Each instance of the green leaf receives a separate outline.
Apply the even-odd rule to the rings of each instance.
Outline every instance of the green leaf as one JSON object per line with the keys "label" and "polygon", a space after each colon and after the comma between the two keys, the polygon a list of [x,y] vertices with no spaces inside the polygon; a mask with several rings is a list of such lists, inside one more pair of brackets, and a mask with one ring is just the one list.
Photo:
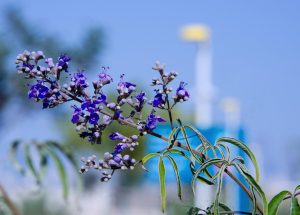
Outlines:
{"label": "green leaf", "polygon": [[223,177],[224,172],[227,166],[228,165],[224,164],[221,167],[219,172],[218,173],[218,180],[217,189],[214,205],[213,210],[214,208],[214,214],[219,214],[219,201],[222,187]]}
{"label": "green leaf", "polygon": [[[172,154],[172,153],[181,155],[182,156],[183,156],[190,161],[190,168],[193,175],[196,172],[195,167],[193,163],[194,163],[194,161],[182,151],[178,149],[172,148],[173,149],[166,150],[163,154],[164,156],[168,154]],[[196,178],[200,181],[209,185],[213,185],[214,184],[213,182],[206,179],[203,177],[199,176]],[[207,170],[204,171],[205,175],[206,175],[210,178],[212,177]]]}
{"label": "green leaf", "polygon": [[[212,180],[211,178],[207,179],[199,175],[198,174],[197,178],[199,181],[208,185],[213,185],[215,184]],[[193,163],[190,163],[190,169],[193,175],[195,175],[196,171],[195,167]]]}
{"label": "green leaf", "polygon": [[223,211],[232,211],[230,207],[223,203],[220,203],[219,201],[219,206],[222,210],[223,208]]}
{"label": "green leaf", "polygon": [[161,206],[162,212],[164,212],[166,207],[166,190],[165,179],[166,171],[165,173],[165,168],[163,160],[163,159],[160,155],[159,164],[158,162],[159,174],[160,188],[161,202]]}
{"label": "green leaf", "polygon": [[262,189],[254,178],[247,172],[244,169],[240,168],[238,164],[236,163],[233,164],[233,165],[244,178],[248,183],[251,186],[256,190],[262,199],[263,201],[263,209],[264,215],[268,215],[268,204],[267,199],[265,195],[265,194]]}
{"label": "green leaf", "polygon": [[183,135],[188,148],[190,153],[191,153],[194,159],[200,164],[202,163],[202,160],[197,157],[194,153],[189,142],[189,141],[185,130],[182,126],[181,131]]}
{"label": "green leaf", "polygon": [[41,180],[40,176],[38,172],[34,166],[33,161],[31,157],[30,149],[30,145],[29,144],[25,144],[24,149],[24,154],[26,165],[27,165],[29,170],[35,178],[36,179],[36,183],[39,185],[41,184]]}
{"label": "green leaf", "polygon": [[158,156],[162,156],[158,153],[151,153],[149,154],[148,154],[141,159],[143,160],[139,161],[143,164],[142,165],[146,164],[146,162],[152,158]]}
{"label": "green leaf", "polygon": [[268,205],[268,209],[269,215],[277,215],[277,213],[279,206],[283,200],[286,196],[290,195],[292,194],[288,191],[281,191],[281,192],[277,194],[277,195],[273,197],[271,201],[270,201]]}
{"label": "green leaf", "polygon": [[49,142],[46,142],[46,144],[51,146],[52,148],[52,146],[62,153],[62,154],[68,158],[69,162],[71,162],[72,165],[75,169],[77,172],[77,161],[71,149],[66,145],[60,144],[56,142],[51,141],[47,141]]}
{"label": "green leaf", "polygon": [[47,141],[46,144],[49,147],[53,148],[53,150],[56,149],[60,152],[63,154],[62,155],[66,156],[66,157],[71,164],[73,168],[74,169],[76,174],[77,184],[76,188],[79,196],[82,191],[83,187],[83,179],[78,172],[78,168],[77,161],[74,154],[72,150],[69,146],[64,144],[60,144],[56,142],[52,141]]}
{"label": "green leaf", "polygon": [[292,197],[291,206],[291,215],[300,215],[300,207],[298,201],[296,197]]}
{"label": "green leaf", "polygon": [[222,159],[212,159],[202,164],[198,170],[196,172],[193,177],[192,182],[192,190],[195,195],[195,182],[196,180],[198,175],[208,167],[211,165],[224,162]]}
{"label": "green leaf", "polygon": [[46,151],[42,145],[38,145],[37,147],[40,157],[40,166],[39,173],[41,180],[43,179],[47,170],[48,164],[48,155]]}
{"label": "green leaf", "polygon": [[19,147],[21,142],[19,141],[14,141],[11,146],[10,151],[10,158],[15,169],[23,175],[25,174],[25,171],[23,167],[22,167],[17,159],[17,151]]}
{"label": "green leaf", "polygon": [[226,153],[225,154],[225,158],[224,159],[229,161],[231,153],[230,154],[230,150],[229,147],[226,145],[221,143],[217,143],[215,147],[218,147],[220,151],[221,154],[222,149],[220,148],[224,148]]}
{"label": "green leaf", "polygon": [[203,144],[211,146],[211,145],[208,141],[197,129],[192,126],[186,125],[182,126],[185,128],[189,128],[190,129],[194,132],[196,132],[194,133],[198,136],[202,143]]}
{"label": "green leaf", "polygon": [[257,199],[255,193],[255,189],[251,186],[250,188],[253,199],[252,198],[253,205],[252,214],[256,214],[257,208]]}
{"label": "green leaf", "polygon": [[189,215],[197,215],[200,210],[199,208],[195,207],[191,207],[187,213]]}
{"label": "green leaf", "polygon": [[175,137],[174,139],[174,134],[181,129],[179,128],[175,127],[177,128],[173,128],[169,136],[168,143],[169,147],[172,148],[171,145],[172,147],[173,143],[172,141],[177,139]]}
{"label": "green leaf", "polygon": [[182,199],[182,194],[181,183],[179,174],[178,169],[178,167],[175,161],[171,156],[167,155],[166,157],[170,160],[171,163],[176,177],[178,192],[178,196],[181,201]]}
{"label": "green leaf", "polygon": [[63,195],[65,199],[67,199],[69,192],[69,187],[68,183],[67,174],[65,170],[65,168],[62,162],[59,157],[54,150],[50,147],[48,147],[48,150],[49,154],[54,162],[55,165],[57,169],[60,179],[63,189]]}
{"label": "green leaf", "polygon": [[300,185],[298,185],[294,190],[294,196],[299,189],[300,189]]}
{"label": "green leaf", "polygon": [[[220,213],[221,212],[232,212],[233,210],[232,211],[230,207],[223,203],[219,202],[218,204],[219,209],[221,209]],[[215,203],[214,203],[209,207],[207,208],[207,212],[210,212],[207,214],[212,214],[211,210],[212,210],[213,207],[214,209]],[[230,215],[233,213],[229,213],[226,215]],[[221,214],[225,214],[227,213],[223,213]]]}
{"label": "green leaf", "polygon": [[222,137],[224,138],[220,138],[217,140],[217,144],[219,142],[224,142],[232,144],[238,147],[244,152],[246,153],[252,162],[255,168],[256,176],[256,181],[259,182],[260,174],[259,167],[256,159],[254,154],[253,153],[246,145],[239,141],[233,138],[232,138]]}

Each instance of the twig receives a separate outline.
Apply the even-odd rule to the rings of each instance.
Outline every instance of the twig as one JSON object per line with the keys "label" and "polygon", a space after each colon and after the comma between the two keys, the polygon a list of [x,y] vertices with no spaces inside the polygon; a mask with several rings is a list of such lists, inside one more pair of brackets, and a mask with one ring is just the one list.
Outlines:
{"label": "twig", "polygon": [[14,215],[21,215],[20,211],[18,209],[8,195],[6,191],[3,186],[0,185],[0,191],[2,194],[3,199],[6,204],[12,213]]}

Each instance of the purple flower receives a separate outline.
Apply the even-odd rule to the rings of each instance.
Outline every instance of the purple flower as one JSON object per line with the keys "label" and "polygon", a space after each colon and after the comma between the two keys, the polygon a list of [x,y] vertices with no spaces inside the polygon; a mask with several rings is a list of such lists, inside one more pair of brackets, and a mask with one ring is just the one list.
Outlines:
{"label": "purple flower", "polygon": [[102,104],[100,103],[104,104],[107,104],[107,100],[106,102],[107,96],[101,93],[100,92],[100,96],[95,100],[94,101],[95,104]]}
{"label": "purple flower", "polygon": [[112,118],[106,115],[103,115],[102,119],[102,123],[105,125],[109,125],[112,121]]}
{"label": "purple flower", "polygon": [[109,136],[110,139],[113,140],[123,140],[125,137],[121,134],[117,132],[112,132]]}
{"label": "purple flower", "polygon": [[80,119],[83,114],[82,109],[77,107],[78,106],[73,105],[75,106],[71,106],[75,109],[74,110],[71,121],[73,121],[71,122],[75,124],[81,121],[80,120]]}
{"label": "purple flower", "polygon": [[96,124],[97,123],[99,119],[99,115],[96,113],[94,112],[90,114],[89,121],[90,124]]}
{"label": "purple flower", "polygon": [[122,115],[122,111],[120,110],[116,110],[114,114],[114,119],[122,119],[122,120],[126,118]]}
{"label": "purple flower", "polygon": [[163,107],[165,105],[166,101],[164,98],[163,94],[159,93],[158,89],[156,92],[157,93],[154,98],[152,102],[152,106],[155,107]]}
{"label": "purple flower", "polygon": [[67,71],[68,67],[68,63],[71,59],[70,57],[64,54],[65,55],[61,55],[58,59],[58,63],[57,65],[60,70],[66,70],[64,71],[69,72]]}
{"label": "purple flower", "polygon": [[53,62],[53,59],[52,58],[49,58],[45,59],[45,61],[46,65],[47,64],[50,69],[51,69],[55,66]]}
{"label": "purple flower", "polygon": [[120,154],[124,149],[128,148],[128,145],[124,143],[118,143],[114,148],[114,150],[113,155]]}
{"label": "purple flower", "polygon": [[118,84],[118,88],[117,86],[118,93],[122,96],[128,96],[135,90],[136,86],[136,85],[129,82],[124,82],[123,80],[124,74],[120,77],[121,79],[119,83]]}
{"label": "purple flower", "polygon": [[29,72],[34,69],[34,65],[31,65],[33,64],[23,62],[23,63],[22,67],[25,72]]}
{"label": "purple flower", "polygon": [[103,67],[102,66],[102,71],[99,75],[99,79],[101,80],[99,80],[101,85],[103,86],[112,82],[113,80],[111,76],[107,74],[106,73],[107,68]]}
{"label": "purple flower", "polygon": [[140,92],[137,96],[136,94],[135,100],[136,98],[137,102],[134,106],[134,107],[137,112],[141,112],[142,109],[144,105],[146,100],[145,93],[146,92]]}
{"label": "purple flower", "polygon": [[87,79],[84,73],[82,72],[84,71],[80,71],[76,73],[75,73],[71,79],[71,82],[73,82],[75,86],[80,88],[84,88],[88,87],[88,85],[86,81]]}
{"label": "purple flower", "polygon": [[39,99],[43,99],[47,97],[45,96],[47,96],[49,92],[49,88],[48,87],[44,85],[42,81],[38,81],[37,84],[31,86],[29,91],[28,94],[29,98],[32,99],[30,98]]}
{"label": "purple flower", "polygon": [[85,101],[81,104],[81,108],[84,110],[86,110],[91,113],[95,112],[103,108],[104,107],[98,105],[102,103],[106,104],[106,96],[103,94],[101,94],[98,98],[94,100],[92,99],[85,99]]}
{"label": "purple flower", "polygon": [[164,119],[159,116],[155,115],[153,110],[148,117],[146,123],[145,128],[148,130],[152,130],[156,128],[156,124],[160,122],[167,122]]}
{"label": "purple flower", "polygon": [[188,91],[184,88],[186,85],[186,83],[184,82],[180,82],[180,84],[176,91],[176,95],[174,97],[175,102],[180,102],[187,101],[189,98],[190,97]]}
{"label": "purple flower", "polygon": [[81,108],[84,110],[88,110],[90,112],[94,112],[95,110],[95,106],[91,99],[87,99],[81,104]]}

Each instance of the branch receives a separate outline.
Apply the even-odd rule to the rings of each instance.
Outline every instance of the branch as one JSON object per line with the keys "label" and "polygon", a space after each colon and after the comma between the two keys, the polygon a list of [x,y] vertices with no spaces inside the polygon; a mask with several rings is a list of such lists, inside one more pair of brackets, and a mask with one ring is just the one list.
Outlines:
{"label": "branch", "polygon": [[3,188],[0,184],[0,194],[1,192],[4,200],[4,201],[12,213],[14,215],[21,215],[20,211],[17,208],[13,202],[8,195],[4,188],[4,186]]}

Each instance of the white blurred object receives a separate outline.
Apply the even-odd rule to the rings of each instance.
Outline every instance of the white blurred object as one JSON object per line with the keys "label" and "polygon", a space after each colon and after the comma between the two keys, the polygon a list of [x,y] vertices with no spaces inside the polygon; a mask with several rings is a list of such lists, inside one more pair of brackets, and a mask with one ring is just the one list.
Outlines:
{"label": "white blurred object", "polygon": [[[224,114],[225,132],[225,136],[229,137],[238,138],[239,137],[240,123],[240,104],[238,100],[236,98],[232,97],[227,97],[223,99],[222,99],[220,103],[221,109]],[[226,184],[225,188],[226,190],[226,195],[225,199],[226,199],[228,204],[233,206],[233,208],[235,208],[239,209],[240,205],[240,199],[239,190],[235,183],[230,180],[225,180],[224,184]],[[230,149],[232,158],[238,156],[239,152],[237,147],[231,147]]]}
{"label": "white blurred object", "polygon": [[[212,105],[214,94],[214,87],[212,81],[212,65],[211,36],[210,30],[207,26],[203,25],[196,24],[194,25],[188,25],[183,28],[181,32],[182,39],[189,42],[196,43],[197,47],[196,57],[195,62],[195,78],[196,82],[195,89],[197,98],[195,101],[196,112],[196,116],[195,125],[199,128],[204,129],[211,128],[212,124]],[[211,203],[213,196],[213,190],[212,186],[206,185],[202,183],[197,183],[196,188],[195,205],[201,208],[206,209]]]}

